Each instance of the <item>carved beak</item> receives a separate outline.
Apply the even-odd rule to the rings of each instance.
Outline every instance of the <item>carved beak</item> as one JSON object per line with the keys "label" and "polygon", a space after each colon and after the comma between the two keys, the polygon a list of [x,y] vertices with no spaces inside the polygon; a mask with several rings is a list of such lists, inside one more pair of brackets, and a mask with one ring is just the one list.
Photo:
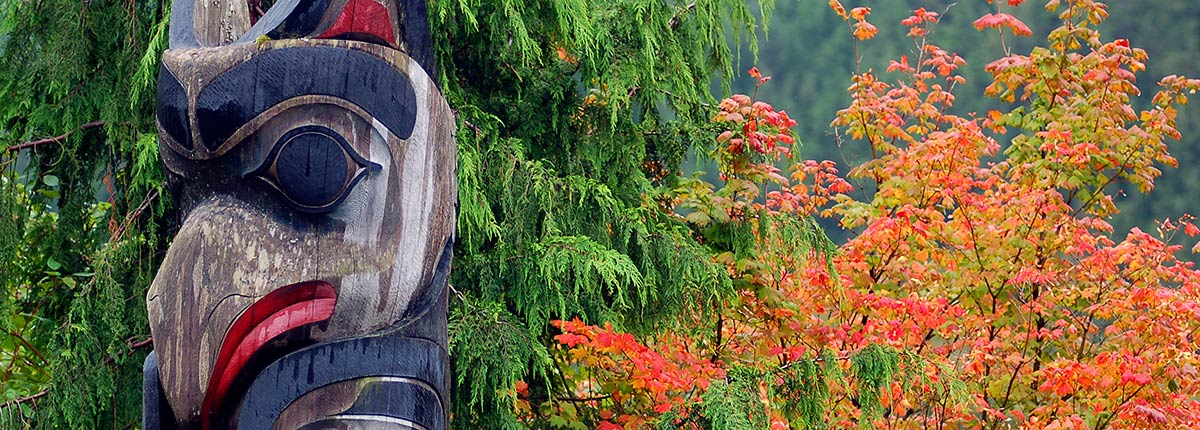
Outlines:
{"label": "carved beak", "polygon": [[296,329],[326,321],[331,317],[335,308],[337,293],[330,284],[320,281],[309,281],[286,286],[273,291],[252,304],[233,322],[221,346],[209,383],[206,396],[201,408],[201,415],[204,429],[210,429],[216,413],[221,409],[232,387],[253,356],[271,341]]}

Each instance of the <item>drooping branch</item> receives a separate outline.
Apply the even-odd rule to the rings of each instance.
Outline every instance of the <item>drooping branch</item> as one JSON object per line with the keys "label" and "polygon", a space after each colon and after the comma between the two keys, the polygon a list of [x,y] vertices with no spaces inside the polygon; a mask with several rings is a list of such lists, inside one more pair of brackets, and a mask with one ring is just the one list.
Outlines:
{"label": "drooping branch", "polygon": [[73,133],[77,131],[101,127],[107,123],[101,120],[97,120],[83,124],[73,130],[57,136],[30,141],[8,147],[6,152],[14,152],[29,148],[35,147],[44,144],[60,142],[68,137]]}
{"label": "drooping branch", "polygon": [[22,397],[12,400],[0,404],[0,409],[1,409],[26,403],[31,402],[47,395],[49,390],[43,390],[39,392],[28,396]]}

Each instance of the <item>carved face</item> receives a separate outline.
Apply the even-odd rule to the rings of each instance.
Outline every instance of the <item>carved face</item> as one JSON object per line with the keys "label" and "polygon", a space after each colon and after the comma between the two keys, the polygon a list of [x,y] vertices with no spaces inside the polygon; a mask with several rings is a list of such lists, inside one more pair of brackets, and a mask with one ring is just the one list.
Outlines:
{"label": "carved face", "polygon": [[[281,0],[251,26],[245,1],[184,0],[173,5],[171,48],[165,53],[157,87],[160,152],[173,193],[185,217],[147,297],[163,392],[182,426],[222,427],[228,425],[256,374],[278,359],[307,346],[397,331],[445,346],[445,292],[455,221],[455,125],[452,113],[430,75],[424,3],[389,0]],[[320,417],[292,412],[292,425],[321,428]],[[331,393],[370,382],[341,380],[322,388]]]}

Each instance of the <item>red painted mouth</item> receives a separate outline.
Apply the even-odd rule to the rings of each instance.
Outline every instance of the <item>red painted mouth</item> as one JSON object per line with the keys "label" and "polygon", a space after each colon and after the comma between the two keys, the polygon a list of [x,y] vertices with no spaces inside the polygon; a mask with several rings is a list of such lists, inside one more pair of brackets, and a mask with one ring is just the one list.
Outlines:
{"label": "red painted mouth", "polygon": [[273,291],[252,304],[233,322],[222,343],[201,408],[201,419],[204,429],[209,429],[214,419],[212,415],[221,405],[238,375],[255,353],[272,340],[289,331],[300,327],[325,321],[331,317],[335,307],[337,293],[331,285],[322,281],[307,281],[286,286]]}

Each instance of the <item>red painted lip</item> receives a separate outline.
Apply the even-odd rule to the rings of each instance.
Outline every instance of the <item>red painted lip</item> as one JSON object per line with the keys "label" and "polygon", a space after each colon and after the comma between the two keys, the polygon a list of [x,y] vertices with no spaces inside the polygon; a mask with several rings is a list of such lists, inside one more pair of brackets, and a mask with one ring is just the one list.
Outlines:
{"label": "red painted lip", "polygon": [[252,304],[233,322],[222,343],[201,408],[201,419],[204,429],[210,429],[215,409],[221,405],[235,379],[252,356],[269,341],[292,329],[328,320],[334,311],[337,293],[330,284],[322,281],[307,281],[282,287],[271,292]]}

